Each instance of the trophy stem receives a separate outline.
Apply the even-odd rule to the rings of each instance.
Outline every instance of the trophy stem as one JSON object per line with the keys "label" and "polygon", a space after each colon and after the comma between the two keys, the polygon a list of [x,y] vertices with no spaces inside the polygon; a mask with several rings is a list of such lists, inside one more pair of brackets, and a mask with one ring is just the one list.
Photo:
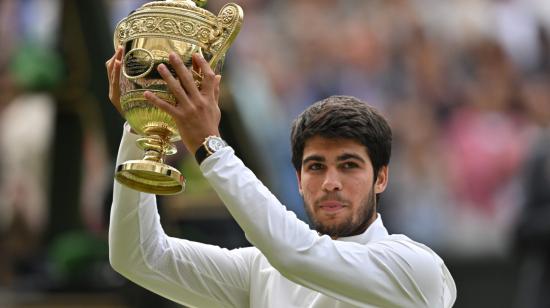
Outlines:
{"label": "trophy stem", "polygon": [[149,136],[138,139],[138,145],[145,151],[144,160],[152,161],[162,163],[164,163],[164,158],[167,151],[167,147],[171,145],[167,140],[160,137],[160,136],[152,135],[154,136]]}
{"label": "trophy stem", "polygon": [[185,188],[185,179],[180,171],[168,165],[164,164],[164,156],[173,154],[177,152],[176,148],[170,140],[170,135],[168,130],[165,131],[161,128],[156,127],[144,132],[147,135],[137,140],[137,145],[146,152],[142,160],[130,160],[118,166],[115,175],[117,181],[131,188],[141,191],[155,194],[166,195],[179,193]]}
{"label": "trophy stem", "polygon": [[164,163],[164,159],[166,155],[171,155],[176,153],[177,149],[170,141],[169,135],[166,133],[160,133],[156,130],[155,132],[144,137],[138,139],[137,142],[138,146],[144,150],[144,160],[156,162],[160,163]]}

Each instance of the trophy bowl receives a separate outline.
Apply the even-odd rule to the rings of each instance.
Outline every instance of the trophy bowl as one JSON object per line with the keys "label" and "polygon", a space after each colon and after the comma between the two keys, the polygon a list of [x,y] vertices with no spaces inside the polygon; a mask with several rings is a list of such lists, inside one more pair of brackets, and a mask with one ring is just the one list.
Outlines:
{"label": "trophy bowl", "polygon": [[[118,182],[135,190],[162,195],[177,194],[185,189],[185,178],[180,171],[164,162],[166,156],[176,153],[174,142],[181,139],[175,122],[171,116],[147,101],[143,95],[144,91],[150,91],[172,105],[177,105],[175,98],[170,92],[165,82],[157,71],[158,64],[165,64],[175,77],[176,75],[167,58],[172,51],[178,54],[187,67],[192,70],[192,54],[199,53],[207,60],[216,74],[220,74],[226,52],[238,34],[243,20],[243,12],[240,6],[232,3],[224,5],[217,16],[201,7],[205,4],[205,0],[174,0],[170,1],[157,1],[146,3],[117,24],[114,35],[114,47],[123,46],[123,54],[120,81],[120,101],[123,115],[134,132],[140,135],[136,145],[145,151],[142,159],[126,161],[116,167],[115,177]],[[201,73],[193,70],[194,82],[200,87]]]}

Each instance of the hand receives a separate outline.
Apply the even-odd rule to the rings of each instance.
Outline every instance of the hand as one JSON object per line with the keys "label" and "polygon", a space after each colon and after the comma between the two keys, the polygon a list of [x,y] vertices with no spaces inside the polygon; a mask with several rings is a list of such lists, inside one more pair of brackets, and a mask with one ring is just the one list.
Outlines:
{"label": "hand", "polygon": [[113,105],[121,115],[123,115],[120,103],[120,73],[122,61],[123,49],[120,45],[116,50],[115,54],[105,63],[107,69],[107,73],[109,81],[109,99]]}
{"label": "hand", "polygon": [[213,72],[208,62],[198,53],[194,54],[192,59],[194,67],[198,68],[202,76],[201,86],[198,88],[194,80],[191,72],[184,64],[179,56],[172,52],[169,56],[170,63],[176,72],[178,78],[175,78],[164,64],[160,64],[157,69],[171,92],[176,97],[176,105],[174,106],[164,101],[150,91],[146,91],[144,95],[150,102],[166,112],[173,117],[177,125],[182,141],[190,153],[195,153],[203,142],[205,138],[212,135],[219,136],[219,126],[221,114],[218,104],[219,94],[219,88],[221,77]]}

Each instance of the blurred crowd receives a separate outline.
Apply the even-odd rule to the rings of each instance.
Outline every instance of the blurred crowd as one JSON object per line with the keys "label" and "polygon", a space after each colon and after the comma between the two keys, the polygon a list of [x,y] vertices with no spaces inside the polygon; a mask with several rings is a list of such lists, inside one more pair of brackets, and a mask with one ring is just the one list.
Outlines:
{"label": "blurred crowd", "polygon": [[[550,6],[546,0],[344,0],[250,0],[237,2],[246,12],[243,28],[227,57],[223,75],[222,108],[232,129],[230,139],[245,159],[290,210],[305,219],[290,158],[289,131],[292,119],[311,103],[333,94],[353,95],[379,108],[389,118],[394,134],[389,190],[383,194],[380,211],[391,232],[406,234],[443,254],[461,258],[520,256],[527,259],[546,254],[535,269],[546,268],[546,281],[550,281],[550,253],[540,247],[550,247],[550,194]],[[103,1],[90,6],[75,0],[0,0],[0,189],[0,288],[13,286],[18,274],[33,270],[20,260],[41,260],[44,253],[62,260],[55,263],[67,272],[73,269],[62,256],[75,242],[93,247],[92,259],[106,261],[105,244],[113,166],[122,120],[108,103],[104,63],[112,54],[112,32],[117,21],[146,1],[133,0]],[[227,0],[210,0],[207,8],[216,13]],[[117,285],[116,277],[98,277],[111,283]],[[81,254],[88,256],[91,248],[82,248]]]}
{"label": "blurred crowd", "polygon": [[376,106],[389,118],[394,131],[394,150],[390,167],[390,190],[383,196],[382,215],[394,232],[403,232],[437,249],[466,257],[507,254],[513,230],[526,195],[522,183],[522,170],[539,135],[550,119],[550,6],[544,1],[349,1],[301,0],[297,1],[247,1],[245,26],[229,58],[231,68],[228,80],[239,110],[245,117],[244,123],[254,132],[262,156],[279,163],[269,173],[282,195],[296,184],[290,167],[286,176],[280,169],[288,159],[288,127],[291,120],[309,104],[334,93],[356,96]]}

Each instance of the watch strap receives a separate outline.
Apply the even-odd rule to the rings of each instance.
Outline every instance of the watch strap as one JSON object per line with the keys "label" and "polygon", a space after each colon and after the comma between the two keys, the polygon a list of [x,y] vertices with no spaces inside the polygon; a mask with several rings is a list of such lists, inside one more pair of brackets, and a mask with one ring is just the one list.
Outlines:
{"label": "watch strap", "polygon": [[201,165],[201,164],[210,154],[207,150],[206,145],[204,142],[197,150],[195,153],[195,158],[198,164]]}

